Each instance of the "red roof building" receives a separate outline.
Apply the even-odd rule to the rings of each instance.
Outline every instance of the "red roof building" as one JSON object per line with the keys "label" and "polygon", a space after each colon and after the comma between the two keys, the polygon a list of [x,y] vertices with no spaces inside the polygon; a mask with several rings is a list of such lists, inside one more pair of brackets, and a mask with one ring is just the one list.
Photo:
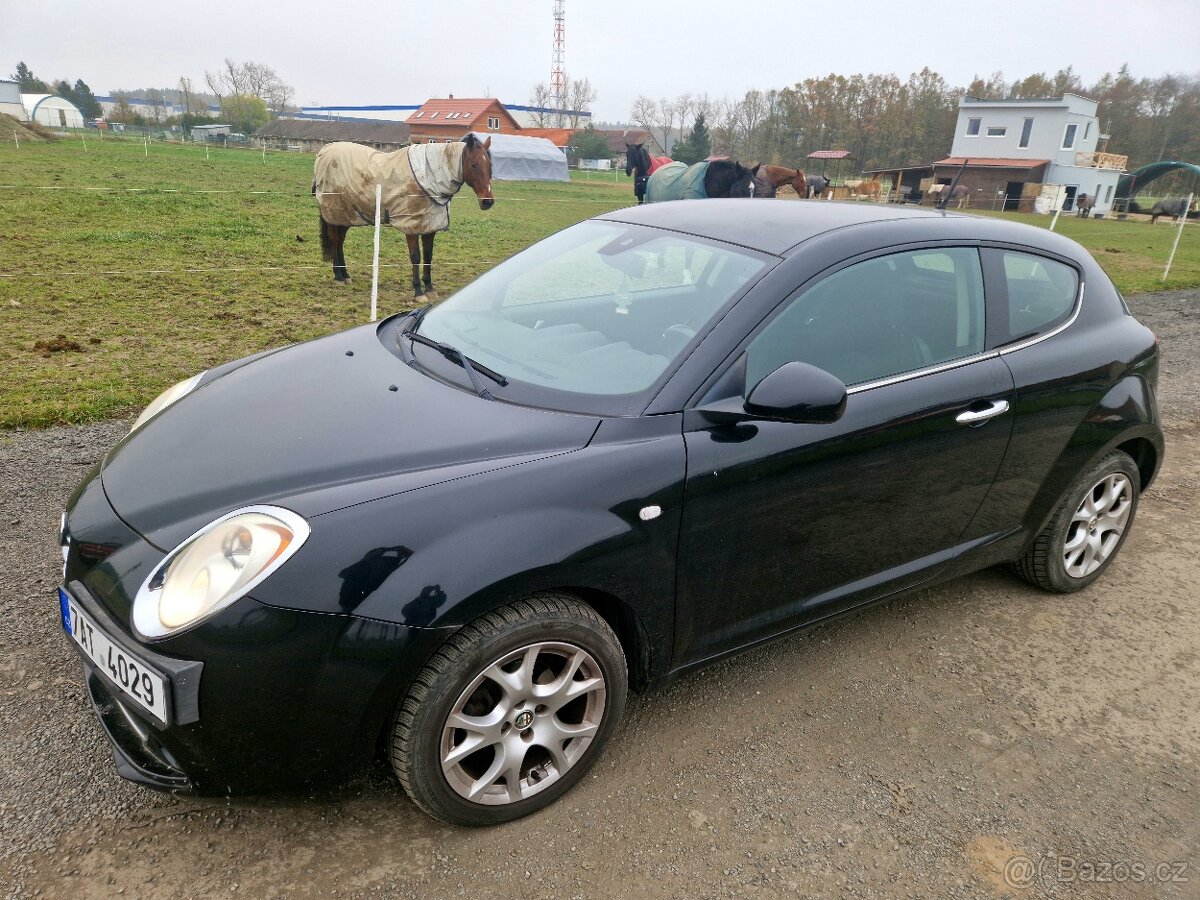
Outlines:
{"label": "red roof building", "polygon": [[561,149],[569,146],[575,131],[569,128],[523,128],[520,132],[521,136],[530,137],[539,137],[548,139],[557,147]]}
{"label": "red roof building", "polygon": [[450,97],[429,99],[406,120],[411,131],[413,143],[435,142],[461,140],[470,132],[516,134],[521,132],[520,125],[496,98],[461,99]]}

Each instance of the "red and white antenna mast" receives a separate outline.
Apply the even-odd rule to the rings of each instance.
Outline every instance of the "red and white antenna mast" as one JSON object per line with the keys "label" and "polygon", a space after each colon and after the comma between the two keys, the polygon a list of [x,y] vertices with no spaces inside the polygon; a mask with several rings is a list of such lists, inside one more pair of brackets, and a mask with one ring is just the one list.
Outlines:
{"label": "red and white antenna mast", "polygon": [[566,111],[567,95],[567,89],[565,67],[565,0],[554,0],[554,37],[550,89],[554,104],[560,111]]}

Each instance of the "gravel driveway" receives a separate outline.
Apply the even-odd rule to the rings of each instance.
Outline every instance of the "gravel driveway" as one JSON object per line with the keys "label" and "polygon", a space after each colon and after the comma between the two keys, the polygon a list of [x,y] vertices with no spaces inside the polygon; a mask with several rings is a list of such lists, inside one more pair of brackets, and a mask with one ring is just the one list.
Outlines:
{"label": "gravel driveway", "polygon": [[[630,704],[627,721],[590,778],[555,806],[527,820],[480,832],[443,827],[417,812],[382,766],[362,785],[313,795],[230,801],[171,797],[119,780],[79,678],[79,662],[60,631],[55,596],[60,563],[54,535],[62,503],[81,475],[128,427],[120,422],[0,436],[0,896],[102,897],[321,896],[596,898],[1037,896],[1200,897],[1200,634],[1197,483],[1200,457],[1200,290],[1134,297],[1133,311],[1161,337],[1165,356],[1161,393],[1168,431],[1168,460],[1118,564],[1090,590],[1063,598],[1042,594],[998,569],[918,593],[718,665]],[[1013,890],[1028,871],[1022,858],[1033,864],[1034,888]]]}

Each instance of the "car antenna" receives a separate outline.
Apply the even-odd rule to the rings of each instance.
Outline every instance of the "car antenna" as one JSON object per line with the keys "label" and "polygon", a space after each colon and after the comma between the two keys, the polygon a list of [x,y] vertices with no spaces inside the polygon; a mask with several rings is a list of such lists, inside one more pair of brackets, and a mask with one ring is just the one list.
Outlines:
{"label": "car antenna", "polygon": [[962,175],[969,162],[969,158],[965,158],[959,170],[956,174],[951,184],[943,197],[937,204],[937,208],[944,211],[954,190],[957,186]]}

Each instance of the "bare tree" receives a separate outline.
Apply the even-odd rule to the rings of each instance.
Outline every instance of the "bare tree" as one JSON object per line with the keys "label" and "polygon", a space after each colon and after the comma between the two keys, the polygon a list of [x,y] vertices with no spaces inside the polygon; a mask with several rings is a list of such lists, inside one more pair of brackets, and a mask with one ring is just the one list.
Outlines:
{"label": "bare tree", "polygon": [[553,115],[549,110],[552,104],[553,97],[547,82],[539,82],[533,86],[530,98],[530,106],[535,108],[530,114],[535,126],[540,128],[549,127]]}
{"label": "bare tree", "polygon": [[205,80],[209,90],[224,102],[228,100],[240,100],[243,96],[260,98],[274,115],[283,111],[294,95],[294,89],[288,84],[269,66],[251,61],[239,64],[230,58],[225,58],[223,67],[214,72],[205,72]]}
{"label": "bare tree", "polygon": [[569,126],[572,130],[578,129],[583,118],[582,113],[589,112],[598,95],[588,78],[570,80],[568,84],[567,103]]}

